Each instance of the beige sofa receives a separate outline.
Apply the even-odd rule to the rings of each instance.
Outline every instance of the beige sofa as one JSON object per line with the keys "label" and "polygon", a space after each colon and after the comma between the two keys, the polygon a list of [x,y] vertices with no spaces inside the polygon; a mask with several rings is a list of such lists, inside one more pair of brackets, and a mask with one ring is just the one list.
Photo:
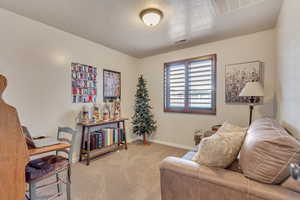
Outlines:
{"label": "beige sofa", "polygon": [[[188,152],[183,158],[169,157],[163,160],[160,167],[161,179],[161,190],[162,200],[245,200],[300,200],[300,193],[294,191],[280,185],[262,183],[246,178],[238,166],[238,162],[234,162],[230,168],[226,169],[206,167],[190,160],[196,152]],[[294,180],[293,184],[298,184],[298,182]]]}

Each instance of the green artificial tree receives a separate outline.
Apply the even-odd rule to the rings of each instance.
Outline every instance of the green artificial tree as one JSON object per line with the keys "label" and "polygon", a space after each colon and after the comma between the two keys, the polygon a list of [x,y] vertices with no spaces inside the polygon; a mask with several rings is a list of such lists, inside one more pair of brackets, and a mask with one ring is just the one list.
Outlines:
{"label": "green artificial tree", "polygon": [[147,135],[149,135],[154,131],[156,130],[156,121],[154,120],[154,116],[151,111],[152,107],[150,105],[150,99],[148,94],[148,90],[146,86],[146,82],[142,75],[141,75],[138,80],[137,89],[135,97],[134,116],[133,114],[132,121],[133,129],[133,133],[139,136],[143,136],[143,140],[144,144],[147,144]]}

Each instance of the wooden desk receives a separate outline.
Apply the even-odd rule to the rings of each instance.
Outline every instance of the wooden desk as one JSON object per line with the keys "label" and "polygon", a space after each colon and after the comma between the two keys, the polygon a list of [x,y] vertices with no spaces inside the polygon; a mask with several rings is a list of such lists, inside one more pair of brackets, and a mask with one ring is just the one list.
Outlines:
{"label": "wooden desk", "polygon": [[[107,152],[112,151],[115,149],[115,145],[108,146],[102,147],[98,149],[92,150],[91,149],[90,143],[91,143],[90,139],[91,133],[90,129],[93,127],[99,127],[99,129],[110,126],[111,125],[115,125],[117,128],[119,137],[117,147],[121,146],[119,145],[124,145],[126,150],[127,150],[126,132],[125,121],[125,120],[129,120],[126,118],[121,118],[117,120],[102,121],[90,122],[81,122],[77,124],[82,126],[82,139],[81,143],[80,160],[81,161],[82,161],[84,156],[86,160],[86,165],[90,165],[90,159],[97,156]],[[122,125],[124,137],[124,141],[122,141],[120,131]],[[92,152],[97,154],[96,156],[92,156],[91,154]],[[85,147],[85,143],[87,144],[86,150]]]}
{"label": "wooden desk", "polygon": [[30,156],[34,156],[39,155],[41,154],[50,152],[64,149],[71,147],[71,145],[66,143],[58,143],[60,144],[50,145],[52,146],[47,146],[39,148],[34,148],[28,147],[29,153]]}

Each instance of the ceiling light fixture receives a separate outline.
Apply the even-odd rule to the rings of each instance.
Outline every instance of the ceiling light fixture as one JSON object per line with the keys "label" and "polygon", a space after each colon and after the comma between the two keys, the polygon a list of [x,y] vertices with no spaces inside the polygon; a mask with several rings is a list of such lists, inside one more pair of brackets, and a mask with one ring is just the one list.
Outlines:
{"label": "ceiling light fixture", "polygon": [[142,10],[140,13],[140,17],[144,24],[145,24],[152,27],[158,25],[163,17],[163,14],[161,10],[154,8],[147,8],[149,9]]}

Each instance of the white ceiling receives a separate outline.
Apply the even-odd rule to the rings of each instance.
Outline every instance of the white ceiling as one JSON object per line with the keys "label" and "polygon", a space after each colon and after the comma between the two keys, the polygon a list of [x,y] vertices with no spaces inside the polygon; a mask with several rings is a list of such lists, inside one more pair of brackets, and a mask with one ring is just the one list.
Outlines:
{"label": "white ceiling", "polygon": [[[20,0],[0,0],[0,7],[71,33],[139,58],[166,52],[177,49],[183,48],[227,38],[256,32],[268,29],[274,27],[281,7],[282,0]],[[163,11],[164,17],[161,23],[155,27],[149,27],[143,24],[139,18],[139,12],[144,9],[150,7],[154,7]],[[186,39],[187,41],[179,44],[175,42]]]}

